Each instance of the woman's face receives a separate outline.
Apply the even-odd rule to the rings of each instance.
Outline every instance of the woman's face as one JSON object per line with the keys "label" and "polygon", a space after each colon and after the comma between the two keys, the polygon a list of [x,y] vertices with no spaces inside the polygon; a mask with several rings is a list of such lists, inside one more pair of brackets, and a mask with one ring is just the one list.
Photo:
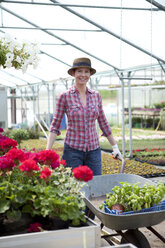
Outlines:
{"label": "woman's face", "polygon": [[77,85],[78,84],[82,85],[87,83],[90,78],[91,74],[91,72],[89,68],[85,67],[83,67],[75,69],[75,71],[73,71],[73,76],[75,77],[75,81]]}

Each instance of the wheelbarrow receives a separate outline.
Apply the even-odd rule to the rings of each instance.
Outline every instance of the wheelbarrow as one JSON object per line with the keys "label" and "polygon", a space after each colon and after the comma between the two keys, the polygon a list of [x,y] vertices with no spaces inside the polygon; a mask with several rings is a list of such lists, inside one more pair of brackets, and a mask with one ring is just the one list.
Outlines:
{"label": "wheelbarrow", "polygon": [[121,186],[120,182],[136,183],[139,182],[141,187],[148,182],[148,183],[152,185],[156,185],[156,183],[137,175],[131,174],[123,174],[125,163],[123,159],[121,169],[119,174],[115,174],[96,176],[90,181],[88,182],[88,186],[84,187],[83,190],[85,194],[84,199],[85,202],[90,211],[101,221],[100,228],[106,227],[115,231],[115,234],[106,234],[101,236],[111,245],[116,245],[112,241],[114,236],[121,236],[120,243],[130,243],[140,248],[149,248],[151,247],[147,239],[143,233],[137,229],[141,227],[145,227],[153,233],[161,240],[165,243],[165,238],[155,230],[152,226],[156,225],[162,222],[165,218],[165,203],[163,208],[149,212],[137,212],[129,213],[125,215],[120,214],[118,215],[104,212],[104,210],[100,210],[98,205],[99,199],[103,202],[106,198],[106,194],[112,191],[113,187],[117,186]]}

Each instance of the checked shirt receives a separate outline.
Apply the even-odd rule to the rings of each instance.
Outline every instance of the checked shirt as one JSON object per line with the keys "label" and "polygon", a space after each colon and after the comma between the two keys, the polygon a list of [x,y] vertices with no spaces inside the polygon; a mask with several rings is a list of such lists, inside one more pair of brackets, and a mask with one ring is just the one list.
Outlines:
{"label": "checked shirt", "polygon": [[102,100],[100,94],[96,91],[91,90],[87,88],[87,103],[85,107],[80,100],[80,95],[77,89],[74,86],[68,90],[60,95],[57,101],[56,110],[50,128],[50,132],[53,132],[60,136],[60,129],[62,121],[65,113],[67,116],[67,130],[65,140],[64,142],[71,147],[78,150],[83,151],[88,151],[97,149],[99,146],[99,140],[96,128],[96,120],[98,121],[100,129],[102,130],[102,136],[109,136],[112,132],[104,113],[102,105]]}

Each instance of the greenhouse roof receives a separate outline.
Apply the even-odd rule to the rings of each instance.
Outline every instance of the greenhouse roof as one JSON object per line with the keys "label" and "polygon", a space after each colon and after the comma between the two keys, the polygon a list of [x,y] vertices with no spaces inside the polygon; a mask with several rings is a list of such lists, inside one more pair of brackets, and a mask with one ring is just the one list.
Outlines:
{"label": "greenhouse roof", "polygon": [[29,66],[25,74],[21,70],[9,69],[0,69],[0,85],[5,85],[11,87],[33,84],[37,84],[41,82],[51,82],[55,80],[69,77],[67,71],[76,57],[88,57],[92,60],[92,65],[96,70],[98,75],[109,72],[117,74],[126,71],[128,72],[140,68],[158,66],[165,72],[165,51],[164,46],[165,42],[165,38],[162,27],[165,27],[165,0],[157,1],[151,0],[115,0],[117,1],[109,0],[63,0],[59,1],[51,0],[39,0],[0,1],[1,14],[0,29],[0,35],[7,33],[20,40],[24,40],[39,43],[40,53],[40,61],[36,70]]}

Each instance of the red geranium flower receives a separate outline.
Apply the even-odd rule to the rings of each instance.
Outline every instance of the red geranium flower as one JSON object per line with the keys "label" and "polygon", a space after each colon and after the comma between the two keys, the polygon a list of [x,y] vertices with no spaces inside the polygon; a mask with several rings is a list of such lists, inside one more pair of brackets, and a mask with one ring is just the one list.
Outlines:
{"label": "red geranium flower", "polygon": [[52,172],[48,167],[46,167],[41,171],[40,178],[45,179],[49,178],[51,176]]}
{"label": "red geranium flower", "polygon": [[3,128],[0,128],[0,133],[4,132]]}
{"label": "red geranium flower", "polygon": [[51,166],[52,169],[54,169],[60,166],[60,163],[58,159],[57,161],[53,161],[50,166]]}
{"label": "red geranium flower", "polygon": [[28,159],[24,161],[19,167],[20,170],[23,171],[27,171],[28,172],[36,170],[35,171],[41,170],[40,169],[34,160]]}
{"label": "red geranium flower", "polygon": [[86,182],[90,180],[92,180],[93,176],[93,172],[88,166],[84,165],[85,166],[79,165],[79,167],[73,168],[73,176],[77,179],[81,181],[85,181]]}
{"label": "red geranium flower", "polygon": [[63,164],[61,165],[66,166],[66,161],[64,160],[60,160],[60,164]]}
{"label": "red geranium flower", "polygon": [[14,164],[15,162],[16,166],[19,162],[20,160],[21,162],[24,161],[26,159],[25,154],[21,149],[14,148],[10,150],[6,153],[6,157],[14,160]]}
{"label": "red geranium flower", "polygon": [[5,157],[0,157],[0,170],[6,170],[4,169],[12,170],[15,165],[12,159],[9,159]]}
{"label": "red geranium flower", "polygon": [[40,232],[42,227],[42,224],[41,224],[37,222],[36,223],[30,224],[30,228],[28,228],[28,232]]}
{"label": "red geranium flower", "polygon": [[11,148],[13,148],[17,146],[18,144],[16,143],[18,142],[12,139],[6,138],[8,139],[3,140],[1,143],[1,145],[2,149],[9,148],[13,147]]}
{"label": "red geranium flower", "polygon": [[35,161],[36,161],[37,164],[39,160],[38,153],[32,152],[26,152],[25,155],[26,160],[27,159],[31,159]]}
{"label": "red geranium flower", "polygon": [[50,165],[53,169],[59,166],[60,165],[59,162],[59,156],[55,151],[51,150],[42,150],[44,151],[40,151],[38,154],[38,158],[40,163],[47,165]]}

